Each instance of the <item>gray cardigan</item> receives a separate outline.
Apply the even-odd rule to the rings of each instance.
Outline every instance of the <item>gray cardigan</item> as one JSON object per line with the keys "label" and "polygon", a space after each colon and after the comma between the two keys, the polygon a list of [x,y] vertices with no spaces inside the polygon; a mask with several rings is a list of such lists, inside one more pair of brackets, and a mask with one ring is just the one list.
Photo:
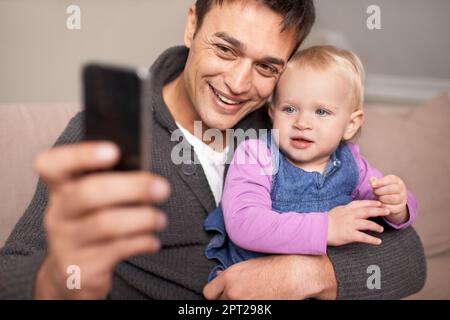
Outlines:
{"label": "gray cardigan", "polygon": [[[205,258],[204,250],[212,235],[203,230],[203,222],[207,215],[216,205],[201,165],[191,164],[174,165],[170,160],[171,149],[176,142],[170,142],[171,132],[177,128],[175,122],[162,98],[162,87],[182,72],[189,51],[184,47],[175,47],[164,52],[152,66],[156,79],[152,92],[153,104],[152,171],[167,178],[172,186],[172,196],[161,208],[167,213],[170,223],[167,230],[161,233],[162,250],[157,254],[136,256],[128,259],[117,265],[113,275],[113,285],[108,297],[114,299],[203,299],[202,291],[213,263]],[[328,255],[333,265],[339,286],[338,299],[395,299],[407,296],[421,289],[425,282],[426,266],[422,245],[415,231],[411,228],[399,232],[386,228],[381,237],[384,243],[377,247],[359,244],[329,248]],[[43,182],[39,180],[36,192],[29,206],[10,236],[5,246],[0,252],[0,298],[32,299],[33,286],[37,272],[45,256],[47,245],[42,222],[48,198],[48,192]],[[83,113],[79,113],[73,118],[57,141],[57,145],[74,143],[83,139]],[[269,124],[265,113],[262,109],[246,117],[237,125],[241,128],[268,128]],[[366,269],[371,265],[379,265],[381,272],[381,290],[368,290],[367,285],[368,274]]]}

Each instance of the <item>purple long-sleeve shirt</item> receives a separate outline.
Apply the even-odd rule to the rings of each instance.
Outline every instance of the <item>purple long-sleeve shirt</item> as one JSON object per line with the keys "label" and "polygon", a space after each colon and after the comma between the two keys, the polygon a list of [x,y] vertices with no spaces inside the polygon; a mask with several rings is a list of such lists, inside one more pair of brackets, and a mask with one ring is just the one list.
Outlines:
{"label": "purple long-sleeve shirt", "polygon": [[[328,220],[328,212],[322,212],[303,214],[296,212],[289,212],[281,214],[272,210],[271,194],[273,165],[270,151],[265,142],[255,139],[250,139],[240,144],[237,148],[226,177],[222,201],[222,206],[227,233],[232,241],[241,248],[257,252],[279,254],[302,254],[325,255],[327,246]],[[370,166],[367,160],[360,155],[358,146],[354,144],[348,144],[359,170],[359,178],[357,186],[352,194],[353,200],[376,200],[369,183],[369,178],[374,177],[380,178],[384,176],[376,169]],[[397,225],[385,220],[394,229],[403,229],[412,224],[417,214],[417,203],[412,193],[408,191],[407,198],[407,204],[409,212],[409,220],[401,225]]]}

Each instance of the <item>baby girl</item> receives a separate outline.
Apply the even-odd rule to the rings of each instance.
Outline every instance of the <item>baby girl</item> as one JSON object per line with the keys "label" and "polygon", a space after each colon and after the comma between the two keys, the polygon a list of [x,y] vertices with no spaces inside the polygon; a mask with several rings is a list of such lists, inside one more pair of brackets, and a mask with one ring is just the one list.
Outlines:
{"label": "baby girl", "polygon": [[415,220],[417,213],[416,201],[400,177],[393,175],[383,175],[360,154],[358,146],[351,142],[359,133],[364,121],[363,102],[364,70],[358,57],[351,52],[328,46],[318,46],[301,51],[293,57],[280,79],[268,110],[273,126],[272,133],[259,139],[249,139],[240,144],[236,150],[226,178],[221,205],[209,215],[205,223],[205,229],[217,232],[207,247],[206,256],[220,263],[211,271],[209,281],[216,277],[216,272],[241,261],[267,254],[295,254],[326,255],[327,246],[338,246],[356,242],[380,246],[381,241],[373,232],[381,233],[384,229],[382,225],[396,229],[406,228]]}

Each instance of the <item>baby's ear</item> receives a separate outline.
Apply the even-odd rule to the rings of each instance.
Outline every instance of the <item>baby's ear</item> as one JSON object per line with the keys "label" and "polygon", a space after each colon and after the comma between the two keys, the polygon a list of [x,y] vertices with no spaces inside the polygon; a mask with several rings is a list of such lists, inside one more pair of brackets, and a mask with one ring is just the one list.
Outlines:
{"label": "baby's ear", "polygon": [[273,111],[274,107],[273,102],[270,102],[268,106],[268,113],[271,120],[273,123],[273,115],[274,109]]}
{"label": "baby's ear", "polygon": [[353,137],[363,125],[365,119],[364,112],[361,110],[357,110],[351,114],[350,119],[347,125],[346,129],[344,133],[343,139],[347,141],[353,138]]}

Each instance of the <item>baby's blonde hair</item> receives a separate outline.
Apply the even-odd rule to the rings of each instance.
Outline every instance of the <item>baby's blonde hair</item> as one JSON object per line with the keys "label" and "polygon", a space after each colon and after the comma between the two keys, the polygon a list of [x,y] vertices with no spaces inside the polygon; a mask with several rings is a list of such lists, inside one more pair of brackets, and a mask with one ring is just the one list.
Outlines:
{"label": "baby's blonde hair", "polygon": [[308,66],[318,70],[326,71],[332,68],[338,68],[348,75],[352,83],[355,107],[354,111],[362,110],[364,99],[364,88],[365,74],[363,66],[357,55],[350,51],[337,48],[333,46],[326,45],[322,46],[314,46],[297,52],[291,59],[290,63],[293,63]]}

